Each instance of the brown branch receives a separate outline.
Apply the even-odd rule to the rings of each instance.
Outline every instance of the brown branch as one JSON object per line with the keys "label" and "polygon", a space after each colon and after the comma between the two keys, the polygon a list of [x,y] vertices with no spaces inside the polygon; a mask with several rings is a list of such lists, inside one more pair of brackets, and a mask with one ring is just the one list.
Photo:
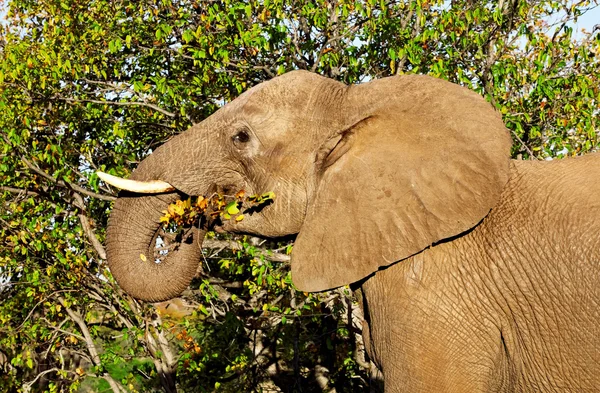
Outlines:
{"label": "brown branch", "polygon": [[[408,23],[412,18],[414,14],[414,8],[411,3],[409,6],[409,11],[406,15],[401,21],[401,29],[404,30],[408,24]],[[399,75],[403,70],[406,63],[408,56],[406,52],[402,57],[398,63],[396,67],[396,75]],[[416,38],[420,32],[420,27],[419,16],[417,12],[415,24],[413,27],[411,35],[411,39]]]}
{"label": "brown branch", "polygon": [[[76,323],[84,337],[87,349],[90,355],[90,357],[95,366],[99,366],[103,363],[98,353],[98,349],[87,326],[80,313],[76,310],[74,310],[67,306],[67,303],[63,297],[59,295],[58,300],[72,320]],[[102,376],[110,386],[115,393],[125,392],[118,382],[113,379],[108,373],[104,373]]]}
{"label": "brown branch", "polygon": [[[60,328],[49,325],[48,327],[58,333],[62,333],[66,335],[74,337],[82,341],[85,341],[85,338],[82,336],[78,334],[64,330]],[[49,322],[48,320],[44,318],[45,322]]]}
{"label": "brown branch", "polygon": [[0,191],[4,191],[13,193],[18,195],[16,197],[31,196],[35,196],[40,197],[47,203],[56,209],[57,205],[49,200],[50,196],[47,193],[34,190],[23,189],[19,188],[4,186],[0,186]]}
{"label": "brown branch", "polygon": [[59,180],[48,174],[42,170],[36,165],[31,162],[24,157],[21,157],[21,159],[29,169],[33,171],[39,175],[59,186],[67,188],[73,190],[91,197],[107,201],[113,201],[117,199],[114,197],[101,194],[88,190],[73,183],[64,181],[65,180]]}
{"label": "brown branch", "polygon": [[[498,24],[491,32],[486,46],[486,56],[483,71],[481,77],[481,82],[482,80],[484,90],[490,99],[490,102],[495,108],[496,104],[496,100],[493,94],[493,77],[491,69],[493,65],[498,59],[498,53],[496,48],[497,36],[501,30],[502,25]],[[512,30],[513,19],[516,11],[516,5],[515,0],[499,0],[497,7],[502,10],[503,17],[508,19],[509,23],[508,31]]]}
{"label": "brown branch", "polygon": [[[225,240],[205,239],[202,244],[203,248],[217,249],[222,250],[226,248],[235,251],[240,251],[244,250],[244,246],[240,242],[232,240]],[[258,251],[258,256],[264,257],[266,259],[271,261],[278,262],[289,263],[290,259],[291,259],[289,255],[275,252],[273,252],[265,248],[256,248]]]}
{"label": "brown branch", "polygon": [[237,288],[235,289],[243,288],[243,282],[241,281],[235,281],[231,282],[227,281],[214,277],[209,277],[208,280],[209,284],[213,285],[217,285],[222,287],[225,288]]}
{"label": "brown branch", "polygon": [[19,331],[27,321],[33,314],[36,308],[43,303],[48,299],[53,296],[59,293],[73,292],[77,292],[77,290],[60,290],[53,292],[39,301],[34,306],[23,321],[15,330],[15,331]]}
{"label": "brown branch", "polygon": [[41,372],[35,377],[32,381],[23,383],[23,391],[27,392],[31,391],[32,386],[33,386],[38,379],[47,374],[55,372],[60,372],[61,370],[55,367],[54,368],[48,369]]}
{"label": "brown branch", "polygon": [[[85,322],[78,311],[71,309],[67,304],[65,300],[61,295],[57,298],[69,316],[78,326],[82,333],[85,340],[87,349],[90,355],[90,357],[95,366],[101,366],[101,361],[98,350],[94,341]],[[102,376],[110,385],[114,393],[120,393],[125,391],[118,382],[113,379],[108,373],[104,373]]]}
{"label": "brown branch", "polygon": [[[110,295],[109,295],[104,291],[95,283],[89,283],[88,286],[88,293],[100,302],[101,305],[110,311],[119,318],[120,321],[129,329],[135,328],[133,322],[128,319],[124,316],[122,311],[118,310],[115,306],[115,302],[119,305],[120,300],[115,294],[121,291],[118,289]],[[131,312],[139,314],[139,310],[132,308]]]}
{"label": "brown branch", "polygon": [[[336,10],[337,5],[337,1],[328,2],[327,8],[331,8],[329,14],[327,25],[324,30],[322,34],[324,38],[322,42],[318,51],[317,56],[311,68],[311,72],[316,72],[322,57],[327,46],[330,42],[329,37],[331,32],[330,29],[333,25],[337,27],[338,18]],[[341,38],[338,34],[334,34],[340,39]],[[335,32],[337,33],[338,28]]]}
{"label": "brown branch", "polygon": [[[85,234],[88,239],[101,259],[106,260],[106,253],[104,248],[95,235],[90,223],[89,219],[85,213],[85,204],[81,196],[76,192],[72,194],[75,201],[74,205],[81,211],[78,215]],[[95,196],[100,196],[103,198],[108,198],[100,194],[93,193],[73,184],[58,180],[49,175],[23,157],[22,158],[23,162],[32,170],[47,179],[57,184],[69,187],[69,188],[83,190],[87,195],[92,194]],[[15,192],[17,191],[21,192],[25,190],[16,189],[9,187],[1,187],[0,189],[7,189],[7,191]],[[39,195],[39,193],[30,192],[35,195]],[[114,199],[116,198],[110,197],[110,198]]]}
{"label": "brown branch", "polygon": [[32,196],[38,196],[41,194],[37,192],[29,190],[5,186],[0,186],[0,191],[5,191],[21,195]]}
{"label": "brown branch", "polygon": [[88,351],[94,364],[99,365],[101,364],[101,360],[99,356],[98,351],[95,344],[87,326],[78,311],[71,309],[67,304],[65,300],[62,296],[59,296],[58,299],[61,304],[64,308],[69,316],[79,327],[82,333],[86,343]]}
{"label": "brown branch", "polygon": [[239,64],[234,61],[230,61],[226,63],[225,64],[225,65],[233,67],[240,69],[249,70],[257,70],[264,71],[269,77],[273,78],[277,75],[272,71],[274,67],[273,66],[261,65],[243,65]]}
{"label": "brown branch", "polygon": [[[176,386],[173,377],[175,374],[175,369],[177,362],[172,352],[168,342],[163,333],[158,327],[161,323],[160,317],[157,317],[154,321],[150,322],[150,326],[147,327],[145,336],[149,351],[152,355],[155,367],[160,377],[163,388],[167,393],[176,392]],[[151,331],[152,330],[156,331],[157,339],[155,339]]]}
{"label": "brown branch", "polygon": [[529,155],[531,160],[535,159],[542,160],[540,157],[535,156],[534,152],[528,147],[525,143],[517,134],[514,130],[511,130],[511,132],[515,137],[517,140],[527,152]]}
{"label": "brown branch", "polygon": [[54,100],[57,100],[74,103],[90,103],[110,105],[119,106],[141,106],[150,108],[163,114],[170,117],[176,117],[176,114],[168,111],[156,105],[144,102],[136,101],[132,102],[107,101],[88,99],[76,99],[64,97],[53,97]]}
{"label": "brown branch", "polygon": [[83,230],[86,236],[101,259],[106,260],[106,254],[105,250],[103,246],[97,238],[94,231],[91,226],[89,219],[85,213],[85,205],[82,197],[77,193],[72,193],[75,200],[75,205],[79,208],[80,212],[78,215]]}

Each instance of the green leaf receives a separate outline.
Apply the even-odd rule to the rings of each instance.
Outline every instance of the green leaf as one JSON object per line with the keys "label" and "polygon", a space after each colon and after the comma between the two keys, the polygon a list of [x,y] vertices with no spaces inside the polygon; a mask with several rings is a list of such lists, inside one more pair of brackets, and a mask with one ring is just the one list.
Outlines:
{"label": "green leaf", "polygon": [[234,201],[230,203],[225,207],[226,212],[232,215],[238,214],[240,211],[237,205],[238,205],[238,201]]}

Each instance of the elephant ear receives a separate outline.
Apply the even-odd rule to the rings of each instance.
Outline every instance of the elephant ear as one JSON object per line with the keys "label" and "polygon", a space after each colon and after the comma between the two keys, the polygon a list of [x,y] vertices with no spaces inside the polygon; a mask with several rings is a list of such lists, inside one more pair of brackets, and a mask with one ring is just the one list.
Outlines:
{"label": "elephant ear", "polygon": [[399,76],[350,87],[347,91],[348,112],[352,118],[324,143],[317,157],[319,176],[306,216],[292,253],[292,277],[296,286],[303,291],[321,291],[358,281],[383,267],[408,257],[436,243],[467,231],[479,223],[497,203],[508,179],[510,138],[499,115],[482,97],[460,86],[426,76]]}

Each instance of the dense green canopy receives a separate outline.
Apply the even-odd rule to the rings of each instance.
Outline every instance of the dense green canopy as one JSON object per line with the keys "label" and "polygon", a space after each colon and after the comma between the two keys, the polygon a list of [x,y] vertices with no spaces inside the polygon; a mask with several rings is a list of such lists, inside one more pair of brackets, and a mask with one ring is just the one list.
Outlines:
{"label": "dense green canopy", "polygon": [[578,16],[598,6],[598,1],[559,1],[323,0],[174,0],[170,1],[90,0],[13,0],[3,3],[7,13],[0,32],[0,391],[176,391],[330,391],[366,391],[377,386],[378,374],[365,357],[360,335],[360,317],[348,288],[315,295],[297,293],[290,282],[288,262],[291,245],[209,235],[204,268],[183,298],[161,305],[140,304],[119,290],[106,267],[103,246],[107,217],[117,191],[98,181],[96,169],[126,177],[147,154],[171,137],[204,118],[248,88],[292,69],[306,69],[349,83],[405,73],[428,74],[462,84],[485,96],[502,113],[514,139],[513,156],[525,159],[548,159],[598,150],[598,114],[600,110],[600,32],[574,32]]}

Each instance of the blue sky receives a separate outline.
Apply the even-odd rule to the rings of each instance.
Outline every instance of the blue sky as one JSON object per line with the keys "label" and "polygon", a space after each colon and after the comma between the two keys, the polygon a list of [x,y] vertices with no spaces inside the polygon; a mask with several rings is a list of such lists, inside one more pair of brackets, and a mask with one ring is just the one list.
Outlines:
{"label": "blue sky", "polygon": [[598,25],[599,30],[600,28],[600,6],[597,7],[585,14],[578,20],[578,24],[579,28],[584,28],[591,32],[594,25]]}
{"label": "blue sky", "polygon": [[577,33],[581,32],[582,28],[589,32],[594,28],[594,26],[598,25],[598,29],[600,29],[600,2],[598,2],[599,5],[587,12],[583,15],[579,17],[577,23],[574,27]]}

